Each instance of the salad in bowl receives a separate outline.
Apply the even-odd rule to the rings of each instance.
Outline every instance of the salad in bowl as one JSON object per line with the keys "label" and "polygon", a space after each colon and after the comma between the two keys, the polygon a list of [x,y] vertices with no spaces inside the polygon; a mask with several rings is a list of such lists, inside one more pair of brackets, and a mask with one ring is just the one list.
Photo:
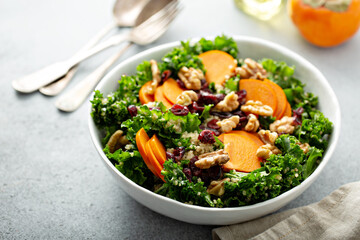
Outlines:
{"label": "salad in bowl", "polygon": [[318,97],[304,89],[305,85],[302,80],[296,78],[296,69],[285,62],[266,57],[253,58],[242,54],[233,38],[222,35],[210,40],[203,38],[195,42],[185,41],[170,50],[159,59],[148,59],[138,64],[135,74],[121,75],[117,90],[109,94],[96,90],[91,101],[91,115],[93,123],[101,133],[103,152],[116,169],[136,184],[156,194],[190,205],[214,208],[226,208],[257,204],[276,197],[298,186],[310,176],[321,162],[328,145],[333,129],[333,124],[318,108]]}

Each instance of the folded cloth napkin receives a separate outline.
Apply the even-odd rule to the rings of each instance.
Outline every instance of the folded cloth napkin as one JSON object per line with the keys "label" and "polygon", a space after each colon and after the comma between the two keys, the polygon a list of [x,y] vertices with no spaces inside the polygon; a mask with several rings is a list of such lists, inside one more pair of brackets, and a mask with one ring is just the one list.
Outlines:
{"label": "folded cloth napkin", "polygon": [[360,239],[360,182],[355,182],[344,185],[319,202],[306,206],[278,213],[262,218],[239,224],[216,228],[212,230],[212,235],[214,240],[254,239],[258,240],[263,239],[279,239],[283,240],[308,239]]}

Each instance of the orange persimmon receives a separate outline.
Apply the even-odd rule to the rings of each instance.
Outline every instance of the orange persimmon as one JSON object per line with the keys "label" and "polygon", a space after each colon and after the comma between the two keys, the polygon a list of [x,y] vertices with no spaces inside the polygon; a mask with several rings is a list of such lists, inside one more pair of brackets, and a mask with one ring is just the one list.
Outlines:
{"label": "orange persimmon", "polygon": [[154,98],[155,96],[155,101],[162,102],[168,109],[172,107],[173,104],[169,101],[168,101],[164,95],[164,89],[163,85],[156,87]]}
{"label": "orange persimmon", "polygon": [[152,151],[154,154],[157,160],[160,164],[162,167],[166,159],[166,151],[163,145],[155,134],[154,134],[150,140],[149,140]]}
{"label": "orange persimmon", "polygon": [[259,145],[264,145],[264,144],[257,133],[244,131],[242,130],[234,130],[228,133],[224,133],[219,136],[218,137],[219,140],[224,143],[224,138],[226,134],[236,134],[243,135],[249,138],[254,141]]}
{"label": "orange persimmon", "polygon": [[277,102],[277,106],[276,110],[273,115],[274,117],[275,115],[276,119],[280,119],[280,117],[284,114],[286,107],[287,103],[287,99],[285,94],[282,88],[278,85],[270,80],[266,79],[263,81],[270,86],[274,91],[276,94]]}
{"label": "orange persimmon", "polygon": [[292,111],[291,106],[288,102],[286,108],[286,109],[284,113],[281,117],[288,116],[286,117],[291,117],[292,115]]}
{"label": "orange persimmon", "polygon": [[154,168],[156,173],[155,175],[159,177],[164,181],[164,177],[161,173],[161,172],[163,168],[157,159],[152,149],[150,141],[148,141],[145,146],[146,146],[146,150],[148,158],[151,164]]}
{"label": "orange persimmon", "polygon": [[227,133],[224,137],[225,151],[228,152],[230,159],[223,167],[224,170],[227,171],[233,170],[245,172],[250,172],[257,169],[261,167],[260,163],[261,161],[256,155],[256,151],[262,144],[256,142],[246,136],[241,134]]}
{"label": "orange persimmon", "polygon": [[176,102],[177,97],[185,90],[181,88],[174,79],[170,78],[164,82],[163,86],[164,90],[163,88],[164,95],[168,101],[169,100],[171,103],[175,104]]}
{"label": "orange persimmon", "polygon": [[146,145],[149,140],[149,137],[144,128],[141,128],[136,134],[136,139],[135,137],[137,147],[144,161],[147,166],[151,171],[155,175],[157,176],[157,174],[154,167],[151,163],[148,157],[148,154],[146,149]]}
{"label": "orange persimmon", "polygon": [[360,0],[350,0],[350,2],[346,0],[333,1],[329,0],[319,1],[315,0],[288,0],[288,12],[293,22],[300,32],[303,37],[312,44],[322,47],[330,47],[338,45],[344,42],[353,36],[357,31],[360,26]]}
{"label": "orange persimmon", "polygon": [[251,100],[257,101],[261,101],[264,105],[268,105],[269,106],[273,109],[274,113],[277,111],[277,98],[276,94],[272,88],[267,84],[264,81],[252,79],[241,79],[239,85],[239,89],[242,90],[246,90],[247,94],[246,95],[246,101]]}
{"label": "orange persimmon", "polygon": [[154,95],[148,94],[146,91],[147,88],[151,85],[151,81],[146,82],[140,89],[139,94],[139,99],[142,104],[146,104],[147,103],[152,102],[156,99],[154,99]]}
{"label": "orange persimmon", "polygon": [[205,76],[206,80],[210,83],[213,82],[217,84],[222,84],[226,81],[226,76],[231,76],[234,71],[237,65],[234,60],[235,60],[231,55],[223,51],[217,50],[210,50],[199,55],[199,57],[202,61],[204,65],[206,71]]}

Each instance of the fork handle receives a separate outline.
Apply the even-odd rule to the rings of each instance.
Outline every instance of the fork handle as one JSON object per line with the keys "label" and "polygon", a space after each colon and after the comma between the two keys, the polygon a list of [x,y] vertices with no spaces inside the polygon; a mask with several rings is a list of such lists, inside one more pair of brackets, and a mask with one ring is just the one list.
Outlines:
{"label": "fork handle", "polygon": [[98,53],[103,50],[116,45],[120,43],[129,39],[129,33],[125,33],[123,34],[119,34],[112,37],[100,44],[91,49],[76,54],[71,58],[65,61],[60,62],[53,64],[38,71],[22,78],[13,81],[12,84],[13,88],[20,92],[27,93],[31,93],[65,75],[72,67],[76,65],[80,62]]}
{"label": "fork handle", "polygon": [[93,72],[82,81],[75,86],[75,87],[68,91],[57,100],[55,104],[58,109],[67,112],[71,112],[77,109],[94,89],[97,84],[105,73],[118,58],[134,43],[129,43],[119,51],[119,52],[112,56],[100,66]]}
{"label": "fork handle", "polygon": [[[40,88],[39,89],[40,92],[45,95],[50,96],[54,96],[61,92],[68,84],[71,80],[72,78],[75,74],[79,66],[75,66],[69,70],[66,74],[66,75],[56,81],[49,84]],[[92,38],[77,52],[76,51],[75,55],[80,53],[81,52],[89,49],[93,47],[105,36],[113,29],[118,25],[113,21],[109,23],[103,28]]]}

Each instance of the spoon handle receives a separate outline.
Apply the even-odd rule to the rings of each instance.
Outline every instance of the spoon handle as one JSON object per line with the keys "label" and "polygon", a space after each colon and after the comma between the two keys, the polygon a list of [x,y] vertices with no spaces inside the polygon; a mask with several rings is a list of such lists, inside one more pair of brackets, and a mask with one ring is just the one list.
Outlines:
{"label": "spoon handle", "polygon": [[93,48],[79,53],[75,55],[71,58],[66,61],[56,63],[42,69],[36,72],[22,78],[13,81],[12,84],[13,88],[20,92],[27,93],[31,93],[63,76],[74,66],[80,62],[98,53],[103,50],[116,45],[129,39],[129,33],[115,35],[104,42],[99,44]]}
{"label": "spoon handle", "polygon": [[[39,91],[43,94],[49,96],[54,96],[60,93],[68,84],[71,80],[72,78],[75,74],[78,68],[77,64],[76,66],[75,66],[71,69],[68,72],[65,76],[52,83],[40,88]],[[89,49],[96,45],[97,43],[113,29],[118,26],[113,22],[112,22],[108,24],[103,28],[80,49],[75,55],[81,53],[81,52]]]}
{"label": "spoon handle", "polygon": [[98,83],[105,73],[118,58],[134,43],[129,43],[119,51],[119,52],[112,56],[82,81],[80,82],[73,88],[67,92],[58,99],[55,104],[58,109],[67,112],[71,112],[77,109],[94,89],[97,83]]}

